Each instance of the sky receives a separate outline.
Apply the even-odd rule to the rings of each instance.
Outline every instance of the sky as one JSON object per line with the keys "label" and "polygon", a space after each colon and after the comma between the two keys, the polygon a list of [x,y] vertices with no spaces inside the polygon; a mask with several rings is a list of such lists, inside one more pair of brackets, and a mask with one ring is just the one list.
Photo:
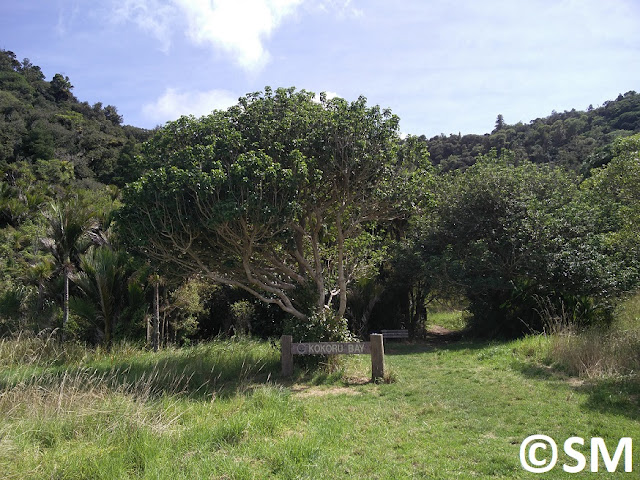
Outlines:
{"label": "sky", "polygon": [[18,59],[29,58],[50,80],[57,72],[69,77],[78,100],[116,106],[125,123],[149,129],[189,113],[198,116],[231,106],[244,94],[263,90],[265,86],[292,87],[354,100],[365,95],[369,104],[391,109],[400,119],[401,133],[414,135],[485,134],[494,128],[497,115],[502,114],[506,123],[528,122],[563,110],[586,110],[589,105],[597,106],[631,90],[640,91],[640,0],[123,0],[0,0],[0,48],[15,52]]}

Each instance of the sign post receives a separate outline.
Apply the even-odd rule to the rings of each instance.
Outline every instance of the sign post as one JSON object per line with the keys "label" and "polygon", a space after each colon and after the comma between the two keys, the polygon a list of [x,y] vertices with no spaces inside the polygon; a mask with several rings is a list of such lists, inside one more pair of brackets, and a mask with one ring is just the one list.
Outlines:
{"label": "sign post", "polygon": [[384,353],[383,334],[370,334],[371,352],[372,378],[374,382],[377,378],[384,378]]}
{"label": "sign post", "polygon": [[380,334],[371,334],[370,338],[370,342],[325,342],[293,343],[291,335],[283,335],[281,338],[281,358],[282,376],[287,377],[293,375],[293,355],[328,355],[351,354],[371,354],[372,376],[373,381],[384,376],[384,353],[383,336]]}

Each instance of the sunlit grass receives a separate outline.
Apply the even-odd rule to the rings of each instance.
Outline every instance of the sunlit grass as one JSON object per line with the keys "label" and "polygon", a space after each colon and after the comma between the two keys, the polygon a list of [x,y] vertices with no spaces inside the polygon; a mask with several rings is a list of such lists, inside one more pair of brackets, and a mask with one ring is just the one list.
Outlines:
{"label": "sunlit grass", "polygon": [[462,330],[467,326],[467,322],[469,318],[469,313],[463,310],[436,310],[428,312],[427,323],[429,325],[437,325],[447,329],[456,331],[458,330]]}
{"label": "sunlit grass", "polygon": [[[115,345],[111,352],[74,346],[65,356],[53,346],[37,349],[33,339],[24,338],[0,345],[0,469],[4,478],[23,479],[60,478],[79,479],[150,478],[261,478],[391,478],[491,478],[495,479],[540,478],[521,469],[518,446],[527,435],[543,432],[561,442],[570,436],[600,436],[613,446],[621,436],[640,438],[638,393],[619,382],[576,381],[563,370],[555,369],[548,355],[551,337],[540,336],[512,342],[488,343],[461,341],[442,344],[393,342],[386,346],[386,368],[394,382],[370,383],[370,357],[366,355],[345,356],[329,369],[297,370],[292,380],[279,377],[279,349],[272,343],[247,339],[211,342],[183,349],[168,348],[156,353],[128,344]],[[574,478],[559,468],[549,478]],[[640,468],[640,451],[634,450],[634,469]],[[629,478],[620,471],[605,478]],[[602,474],[586,474],[580,478],[604,478]]]}

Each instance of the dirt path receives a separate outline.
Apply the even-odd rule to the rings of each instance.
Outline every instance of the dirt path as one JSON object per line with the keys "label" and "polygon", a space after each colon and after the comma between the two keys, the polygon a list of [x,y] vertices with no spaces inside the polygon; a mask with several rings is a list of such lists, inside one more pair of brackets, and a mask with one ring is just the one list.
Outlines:
{"label": "dirt path", "polygon": [[427,332],[425,340],[430,343],[437,344],[443,344],[452,342],[457,341],[461,339],[463,335],[463,331],[451,330],[438,325],[429,325],[427,328]]}

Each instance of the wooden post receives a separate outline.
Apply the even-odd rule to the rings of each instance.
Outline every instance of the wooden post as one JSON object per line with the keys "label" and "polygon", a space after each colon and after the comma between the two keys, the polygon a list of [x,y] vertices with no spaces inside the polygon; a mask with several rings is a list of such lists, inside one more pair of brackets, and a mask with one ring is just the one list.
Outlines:
{"label": "wooden post", "polygon": [[372,375],[372,380],[374,381],[379,378],[384,378],[384,355],[383,334],[371,334],[370,337],[371,353]]}
{"label": "wooden post", "polygon": [[287,378],[293,374],[293,366],[292,343],[292,335],[283,335],[281,338],[281,357],[282,375]]}

